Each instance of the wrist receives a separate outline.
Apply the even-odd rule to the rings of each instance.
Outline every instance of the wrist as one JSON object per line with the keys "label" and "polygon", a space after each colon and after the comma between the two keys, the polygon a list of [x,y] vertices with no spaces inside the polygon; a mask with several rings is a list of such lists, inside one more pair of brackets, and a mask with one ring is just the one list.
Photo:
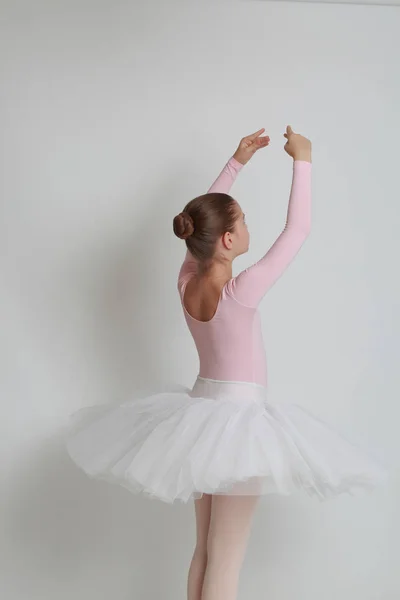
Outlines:
{"label": "wrist", "polygon": [[293,156],[294,160],[295,161],[299,161],[312,162],[311,151],[300,151]]}
{"label": "wrist", "polygon": [[245,165],[247,161],[243,161],[243,157],[242,157],[236,153],[231,157],[241,166],[243,166]]}

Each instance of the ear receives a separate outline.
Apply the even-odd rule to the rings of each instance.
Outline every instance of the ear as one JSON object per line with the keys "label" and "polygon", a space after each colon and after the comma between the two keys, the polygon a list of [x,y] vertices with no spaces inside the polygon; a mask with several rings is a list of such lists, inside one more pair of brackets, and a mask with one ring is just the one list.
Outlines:
{"label": "ear", "polygon": [[222,237],[222,243],[223,247],[231,251],[233,244],[232,234],[229,232],[225,232]]}

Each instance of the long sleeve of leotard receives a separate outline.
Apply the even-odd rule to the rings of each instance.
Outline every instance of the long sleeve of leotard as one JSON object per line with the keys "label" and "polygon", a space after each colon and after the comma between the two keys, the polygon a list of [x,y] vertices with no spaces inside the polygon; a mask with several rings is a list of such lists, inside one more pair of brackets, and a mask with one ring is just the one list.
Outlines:
{"label": "long sleeve of leotard", "polygon": [[236,277],[231,280],[228,287],[230,295],[243,305],[251,307],[256,307],[265,294],[272,286],[286,269],[298,252],[309,234],[311,225],[311,163],[306,161],[294,161],[292,185],[289,199],[286,223],[284,229],[263,257],[257,262],[243,271]]}
{"label": "long sleeve of leotard", "polygon": [[[222,170],[217,178],[208,190],[207,193],[211,193],[215,192],[222,193],[229,193],[230,190],[237,176],[237,175],[244,165],[238,161],[233,157],[231,157]],[[190,275],[197,270],[197,259],[193,257],[189,250],[187,250],[185,257],[180,269],[178,277],[178,286],[189,275]]]}

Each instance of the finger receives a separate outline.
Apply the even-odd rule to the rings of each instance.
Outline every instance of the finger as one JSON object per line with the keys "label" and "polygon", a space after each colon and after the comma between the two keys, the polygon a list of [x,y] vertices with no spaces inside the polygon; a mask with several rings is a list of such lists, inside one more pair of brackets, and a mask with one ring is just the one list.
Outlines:
{"label": "finger", "polygon": [[293,134],[294,133],[291,127],[291,126],[288,125],[286,131],[287,135],[289,136]]}
{"label": "finger", "polygon": [[270,138],[268,136],[264,136],[262,137],[257,138],[250,144],[249,148],[250,150],[255,151],[260,148],[267,146],[270,142]]}
{"label": "finger", "polygon": [[257,137],[255,141],[254,139],[253,145],[255,143],[257,144],[264,145],[269,143],[270,141],[270,140],[269,136],[262,136],[258,138]]}
{"label": "finger", "polygon": [[252,141],[259,137],[265,130],[265,128],[261,128],[261,129],[252,134],[249,135],[244,138],[244,139]]}

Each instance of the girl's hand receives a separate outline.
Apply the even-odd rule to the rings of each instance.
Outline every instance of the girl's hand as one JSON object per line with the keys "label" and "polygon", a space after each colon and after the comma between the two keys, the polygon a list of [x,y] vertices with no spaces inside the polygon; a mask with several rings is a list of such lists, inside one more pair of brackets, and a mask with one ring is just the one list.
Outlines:
{"label": "girl's hand", "polygon": [[269,145],[270,141],[269,136],[260,136],[265,131],[264,127],[256,132],[243,138],[240,142],[238,147],[233,157],[239,162],[244,165],[250,160],[256,151]]}
{"label": "girl's hand", "polygon": [[295,160],[303,160],[311,163],[311,141],[299,134],[294,133],[291,127],[287,126],[286,132],[283,136],[288,140],[284,147],[285,151]]}

